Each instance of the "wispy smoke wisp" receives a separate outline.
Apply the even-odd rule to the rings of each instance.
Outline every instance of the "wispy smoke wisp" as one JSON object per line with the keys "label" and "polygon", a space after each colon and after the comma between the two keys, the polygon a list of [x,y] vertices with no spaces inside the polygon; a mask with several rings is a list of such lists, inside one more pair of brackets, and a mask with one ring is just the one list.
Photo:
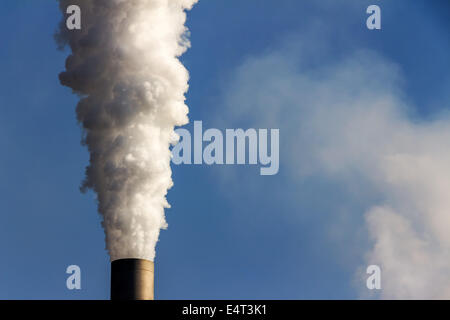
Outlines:
{"label": "wispy smoke wisp", "polygon": [[[343,229],[340,234],[349,234],[356,237],[345,243],[345,250],[358,250],[364,271],[369,264],[380,265],[382,272],[381,298],[398,299],[448,299],[450,295],[450,218],[449,214],[450,206],[450,151],[447,146],[450,139],[450,113],[442,111],[430,120],[414,118],[415,107],[403,90],[405,79],[398,65],[372,51],[360,50],[343,59],[329,61],[312,68],[309,64],[312,59],[297,40],[297,45],[282,46],[279,50],[248,59],[237,69],[226,93],[226,105],[227,117],[220,115],[226,121],[246,121],[246,125],[276,127],[283,130],[281,164],[290,176],[283,185],[295,187],[294,181],[312,177],[338,185],[347,191],[344,198],[332,198],[329,193],[317,194],[328,202],[336,201],[329,207],[338,209],[343,203],[347,204],[352,224],[332,224],[332,229]],[[361,230],[367,231],[365,237],[371,240],[370,248],[362,244],[352,245]],[[363,298],[367,295],[366,280],[366,273],[359,280]],[[340,221],[332,218],[341,213],[337,210],[329,212],[329,221]],[[355,225],[363,214],[366,226]],[[443,99],[442,110],[449,103]],[[365,200],[361,210],[361,194]],[[298,188],[298,194],[306,191]],[[311,199],[311,205],[318,204]],[[308,45],[314,42],[309,38]]]}

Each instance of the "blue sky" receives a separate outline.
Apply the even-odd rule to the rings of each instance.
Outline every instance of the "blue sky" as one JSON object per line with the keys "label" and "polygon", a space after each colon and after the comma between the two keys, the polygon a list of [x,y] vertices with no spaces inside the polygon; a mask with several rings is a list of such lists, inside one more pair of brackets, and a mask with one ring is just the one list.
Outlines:
{"label": "blue sky", "polygon": [[[449,107],[450,77],[449,3],[445,0],[353,1],[296,1],[292,0],[262,1],[201,0],[188,15],[192,47],[181,59],[192,76],[187,99],[191,120],[202,120],[205,127],[267,127],[268,123],[281,129],[280,174],[268,177],[260,176],[257,168],[246,166],[173,166],[174,186],[167,196],[173,207],[165,212],[170,227],[161,233],[156,259],[156,297],[160,299],[353,299],[361,296],[359,280],[355,275],[371,245],[365,230],[364,211],[383,196],[361,177],[356,185],[322,174],[294,176],[290,163],[298,161],[300,166],[308,160],[302,156],[311,150],[300,148],[300,155],[293,162],[288,135],[297,138],[286,122],[256,117],[250,111],[244,119],[236,116],[235,109],[248,109],[255,103],[250,90],[258,80],[257,76],[243,79],[245,71],[270,70],[265,59],[274,55],[281,58],[274,67],[292,63],[299,73],[312,74],[322,66],[338,66],[362,49],[375,54],[374,63],[388,67],[389,76],[393,68],[400,74],[393,95],[399,95],[408,108],[406,118],[412,123],[432,121]],[[0,182],[0,299],[105,299],[109,297],[109,259],[104,248],[104,236],[93,194],[80,194],[79,188],[88,160],[88,153],[80,144],[81,133],[75,119],[76,96],[59,84],[58,75],[63,69],[67,52],[57,51],[53,34],[61,17],[55,1],[3,0],[0,6],[0,71]],[[365,26],[365,10],[369,4],[379,4],[382,10],[382,31],[369,31]],[[82,271],[82,291],[66,290],[66,266],[78,264]],[[296,74],[287,73],[288,79],[298,79]],[[292,112],[293,121],[303,114]],[[251,85],[243,80],[253,79]]]}

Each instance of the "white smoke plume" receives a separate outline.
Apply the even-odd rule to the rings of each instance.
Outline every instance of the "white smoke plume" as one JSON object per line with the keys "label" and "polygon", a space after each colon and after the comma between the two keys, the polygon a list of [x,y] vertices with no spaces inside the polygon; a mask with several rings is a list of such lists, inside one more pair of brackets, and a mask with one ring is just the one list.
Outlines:
{"label": "white smoke plume", "polygon": [[[402,89],[406,80],[397,65],[373,52],[361,50],[343,59],[320,64],[314,67],[307,65],[312,59],[307,46],[295,45],[285,45],[276,51],[248,59],[236,71],[226,91],[226,108],[228,121],[235,123],[244,119],[247,126],[280,128],[284,133],[281,139],[281,164],[290,179],[301,180],[308,176],[339,183],[348,193],[348,198],[339,199],[332,207],[339,208],[342,203],[359,203],[358,195],[365,195],[365,210],[349,213],[354,221],[359,221],[358,217],[364,214],[366,237],[371,239],[371,247],[346,243],[346,250],[356,249],[362,258],[363,277],[356,281],[361,285],[361,297],[367,294],[365,269],[369,264],[381,266],[381,298],[396,299],[450,299],[450,148],[450,114],[446,112],[435,114],[433,119],[419,120],[413,116],[415,107]],[[332,224],[332,229],[345,229],[342,233],[354,234],[355,240],[362,227],[355,224]],[[339,220],[332,217],[341,213],[337,210],[329,213],[331,223]],[[328,198],[328,194],[318,194],[328,201],[336,201]],[[448,100],[442,100],[442,107],[448,107]],[[347,266],[356,271],[357,265]],[[255,185],[246,189],[254,189],[259,186]]]}
{"label": "white smoke plume", "polygon": [[91,189],[97,194],[98,206],[106,236],[106,246],[112,260],[123,258],[139,258],[153,260],[155,255],[155,247],[161,228],[167,228],[163,209],[170,207],[165,197],[172,184],[170,162],[171,158],[170,145],[179,141],[173,127],[188,123],[188,108],[185,104],[185,94],[188,89],[188,73],[178,58],[191,46],[187,38],[188,32],[185,26],[186,10],[190,10],[197,0],[59,0],[60,8],[64,15],[68,6],[77,4],[81,10],[81,30],[67,30],[64,18],[56,38],[61,47],[69,45],[72,52],[66,61],[66,70],[60,74],[60,82],[71,89],[81,97],[76,110],[78,122],[83,126],[83,143],[89,148],[90,160],[82,190]]}

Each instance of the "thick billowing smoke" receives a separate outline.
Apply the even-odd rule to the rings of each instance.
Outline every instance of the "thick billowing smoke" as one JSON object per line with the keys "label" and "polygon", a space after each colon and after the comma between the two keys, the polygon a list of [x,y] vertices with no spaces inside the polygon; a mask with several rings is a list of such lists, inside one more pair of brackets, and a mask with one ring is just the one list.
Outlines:
{"label": "thick billowing smoke", "polygon": [[188,88],[188,73],[178,59],[189,46],[185,24],[186,13],[198,0],[60,0],[60,8],[66,17],[67,6],[78,5],[81,9],[81,30],[68,30],[64,19],[56,37],[61,46],[68,44],[73,52],[66,60],[66,71],[60,74],[60,83],[73,89],[80,97],[76,112],[78,121],[83,127],[83,143],[89,148],[90,160],[82,190],[91,189],[97,193],[99,211],[103,218],[103,225],[106,235],[106,245],[112,260],[123,258],[139,258],[153,260],[160,229],[167,227],[163,209],[169,207],[166,197],[167,191],[172,186],[170,162],[171,156],[170,145],[179,141],[173,127],[186,124],[188,111],[184,95]]}

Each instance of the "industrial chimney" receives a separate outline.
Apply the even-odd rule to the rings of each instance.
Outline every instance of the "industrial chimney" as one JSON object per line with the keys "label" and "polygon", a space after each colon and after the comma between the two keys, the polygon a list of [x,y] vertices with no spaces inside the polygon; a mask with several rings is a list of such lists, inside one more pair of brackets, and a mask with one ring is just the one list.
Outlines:
{"label": "industrial chimney", "polygon": [[111,300],[154,300],[154,263],[151,261],[143,259],[119,259],[111,262]]}

